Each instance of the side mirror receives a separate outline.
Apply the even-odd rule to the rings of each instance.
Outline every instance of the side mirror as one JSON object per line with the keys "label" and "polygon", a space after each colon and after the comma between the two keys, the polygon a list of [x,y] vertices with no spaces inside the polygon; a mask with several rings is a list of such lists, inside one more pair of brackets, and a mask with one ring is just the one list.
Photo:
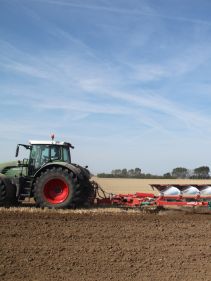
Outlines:
{"label": "side mirror", "polygon": [[17,145],[15,157],[17,157],[19,153],[19,145]]}

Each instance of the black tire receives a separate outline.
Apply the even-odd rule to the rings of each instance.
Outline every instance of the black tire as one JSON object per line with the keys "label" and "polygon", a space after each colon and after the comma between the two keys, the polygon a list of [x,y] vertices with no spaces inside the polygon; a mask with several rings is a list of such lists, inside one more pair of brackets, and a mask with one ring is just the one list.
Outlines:
{"label": "black tire", "polygon": [[16,186],[11,183],[8,179],[4,179],[4,180],[0,178],[0,205],[3,206],[12,206],[17,205],[18,201],[16,195]]}
{"label": "black tire", "polygon": [[83,185],[84,191],[83,193],[84,205],[88,207],[92,205],[93,205],[95,197],[96,197],[96,194],[95,189],[92,184],[89,180],[85,180],[84,182],[83,180]]}
{"label": "black tire", "polygon": [[5,203],[6,197],[6,187],[2,179],[0,179],[0,203],[1,205]]}
{"label": "black tire", "polygon": [[84,201],[84,191],[83,186],[80,185],[76,176],[72,172],[67,169],[59,168],[54,167],[46,170],[36,179],[34,187],[34,198],[36,203],[39,207],[58,208],[74,208],[83,205]]}

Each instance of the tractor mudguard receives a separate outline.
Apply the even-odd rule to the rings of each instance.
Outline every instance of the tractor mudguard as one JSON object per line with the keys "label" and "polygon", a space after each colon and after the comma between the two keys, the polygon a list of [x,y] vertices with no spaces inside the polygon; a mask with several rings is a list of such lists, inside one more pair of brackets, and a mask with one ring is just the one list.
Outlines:
{"label": "tractor mudguard", "polygon": [[90,174],[87,169],[84,168],[79,166],[79,165],[76,166],[72,164],[64,162],[51,162],[49,163],[48,163],[43,166],[34,174],[34,178],[36,178],[42,172],[52,167],[63,167],[71,171],[77,176],[79,180],[84,180],[84,178],[90,178]]}
{"label": "tractor mudguard", "polygon": [[3,167],[2,171],[1,169],[1,174],[3,174],[7,176],[8,177],[13,177],[17,176],[18,177],[21,171],[21,168],[17,165],[10,165],[12,166],[7,166]]}

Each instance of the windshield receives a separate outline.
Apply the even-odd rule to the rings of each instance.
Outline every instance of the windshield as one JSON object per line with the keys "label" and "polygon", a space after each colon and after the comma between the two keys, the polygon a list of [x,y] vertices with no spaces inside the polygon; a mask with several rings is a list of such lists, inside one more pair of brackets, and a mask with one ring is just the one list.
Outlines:
{"label": "windshield", "polygon": [[30,156],[30,165],[32,169],[33,170],[37,170],[45,164],[49,162],[56,161],[61,161],[69,163],[71,162],[70,156],[69,147],[56,145],[45,145],[41,144],[39,145],[32,145]]}

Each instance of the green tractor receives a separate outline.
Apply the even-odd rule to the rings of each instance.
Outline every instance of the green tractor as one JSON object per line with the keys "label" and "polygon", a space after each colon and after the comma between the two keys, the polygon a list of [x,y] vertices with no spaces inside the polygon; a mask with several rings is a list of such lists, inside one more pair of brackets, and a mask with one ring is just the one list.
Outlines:
{"label": "green tractor", "polygon": [[74,148],[70,143],[54,141],[53,136],[51,141],[30,141],[29,145],[21,144],[17,144],[16,157],[18,156],[20,147],[23,147],[29,151],[29,159],[23,159],[23,161],[18,161],[17,165],[4,167],[0,174],[0,204],[4,206],[7,205],[13,205],[22,202],[26,199],[34,198],[36,205],[40,207],[57,208],[74,208],[89,205],[94,200],[95,194],[95,189],[93,184],[90,179],[91,175],[88,169],[77,164],[72,164],[71,159],[70,148]]}

